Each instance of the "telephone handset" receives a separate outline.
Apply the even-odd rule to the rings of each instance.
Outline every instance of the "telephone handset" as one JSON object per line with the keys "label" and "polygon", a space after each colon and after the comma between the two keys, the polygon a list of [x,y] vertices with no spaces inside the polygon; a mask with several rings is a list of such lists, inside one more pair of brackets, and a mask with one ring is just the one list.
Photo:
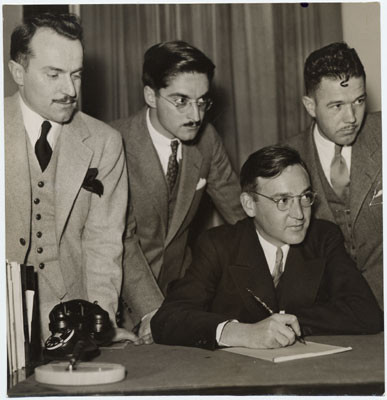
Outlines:
{"label": "telephone handset", "polygon": [[95,303],[91,303],[85,300],[77,299],[57,304],[51,311],[49,315],[49,328],[52,334],[45,342],[44,357],[48,360],[69,360],[71,365],[75,365],[78,360],[89,360],[100,353],[98,346],[111,344],[114,333],[114,329],[110,320],[108,313]]}

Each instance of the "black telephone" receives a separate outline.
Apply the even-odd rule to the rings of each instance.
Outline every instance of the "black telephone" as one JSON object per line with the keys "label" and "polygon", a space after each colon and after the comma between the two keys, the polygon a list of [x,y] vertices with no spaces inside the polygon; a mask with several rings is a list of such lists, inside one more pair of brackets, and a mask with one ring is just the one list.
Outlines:
{"label": "black telephone", "polygon": [[97,356],[100,352],[98,346],[111,344],[114,333],[114,329],[109,318],[108,313],[95,303],[91,303],[85,300],[77,299],[57,304],[52,310],[49,315],[49,328],[52,334],[46,341],[43,355],[46,360],[68,360],[72,366],[79,360],[85,361]]}

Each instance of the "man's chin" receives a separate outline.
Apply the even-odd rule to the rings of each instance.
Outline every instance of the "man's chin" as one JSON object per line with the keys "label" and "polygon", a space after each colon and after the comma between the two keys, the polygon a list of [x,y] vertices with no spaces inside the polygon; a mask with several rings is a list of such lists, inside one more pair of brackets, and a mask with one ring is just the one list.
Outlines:
{"label": "man's chin", "polygon": [[65,124],[70,122],[75,112],[75,109],[71,110],[73,111],[64,114],[53,116],[53,118],[51,120],[60,124]]}
{"label": "man's chin", "polygon": [[289,235],[287,242],[290,245],[294,245],[302,243],[304,240],[306,235],[306,231],[304,232],[294,233],[291,235]]}

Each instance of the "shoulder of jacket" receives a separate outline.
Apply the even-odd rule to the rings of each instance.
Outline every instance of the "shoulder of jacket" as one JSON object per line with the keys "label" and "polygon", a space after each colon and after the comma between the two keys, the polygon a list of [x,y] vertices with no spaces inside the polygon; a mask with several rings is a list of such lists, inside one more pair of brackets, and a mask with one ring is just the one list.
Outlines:
{"label": "shoulder of jacket", "polygon": [[80,111],[78,111],[74,117],[80,119],[87,127],[89,131],[91,136],[101,137],[102,139],[107,140],[117,139],[122,140],[120,133],[115,129],[110,126],[106,123],[91,116]]}

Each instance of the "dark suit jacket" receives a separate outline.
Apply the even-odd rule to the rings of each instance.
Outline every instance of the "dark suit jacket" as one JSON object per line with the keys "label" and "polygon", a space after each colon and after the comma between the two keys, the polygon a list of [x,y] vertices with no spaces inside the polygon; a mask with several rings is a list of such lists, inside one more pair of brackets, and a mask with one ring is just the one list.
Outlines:
{"label": "dark suit jacket", "polygon": [[340,230],[333,224],[327,221],[313,220],[304,242],[290,247],[284,273],[275,289],[262,248],[259,242],[253,221],[247,218],[232,226],[228,225],[215,228],[203,234],[199,240],[194,253],[194,259],[184,278],[176,283],[169,293],[162,306],[151,321],[152,334],[156,343],[175,345],[195,346],[213,349],[216,345],[216,329],[219,323],[229,319],[235,319],[245,323],[254,323],[267,317],[268,313],[251,295],[246,289],[250,289],[258,296],[275,312],[283,310],[290,314],[296,315],[305,335],[324,334],[350,334],[373,333],[383,330],[383,316],[368,285],[345,251]]}
{"label": "dark suit jacket", "polygon": [[[381,307],[383,307],[383,275],[382,210],[382,166],[381,113],[373,113],[366,116],[363,126],[352,148],[350,180],[350,200],[352,236],[353,240],[352,244],[355,248],[357,266],[370,285]],[[315,217],[335,222],[334,217],[326,198],[318,169],[320,163],[313,137],[314,123],[309,130],[289,140],[287,144],[299,151],[301,156],[308,168],[313,188],[319,194],[314,208]]]}
{"label": "dark suit jacket", "polygon": [[168,191],[165,177],[159,159],[148,132],[146,121],[146,107],[130,119],[112,122],[112,126],[121,132],[125,142],[130,190],[130,205],[125,242],[123,298],[132,312],[132,319],[136,322],[145,314],[157,308],[161,305],[169,283],[183,275],[191,260],[191,254],[187,244],[189,228],[198,208],[203,193],[207,191],[219,211],[230,224],[246,216],[239,202],[240,186],[218,134],[210,124],[204,124],[194,143],[182,143],[182,161],[180,167],[180,178],[176,202],[171,222],[168,229]]}

